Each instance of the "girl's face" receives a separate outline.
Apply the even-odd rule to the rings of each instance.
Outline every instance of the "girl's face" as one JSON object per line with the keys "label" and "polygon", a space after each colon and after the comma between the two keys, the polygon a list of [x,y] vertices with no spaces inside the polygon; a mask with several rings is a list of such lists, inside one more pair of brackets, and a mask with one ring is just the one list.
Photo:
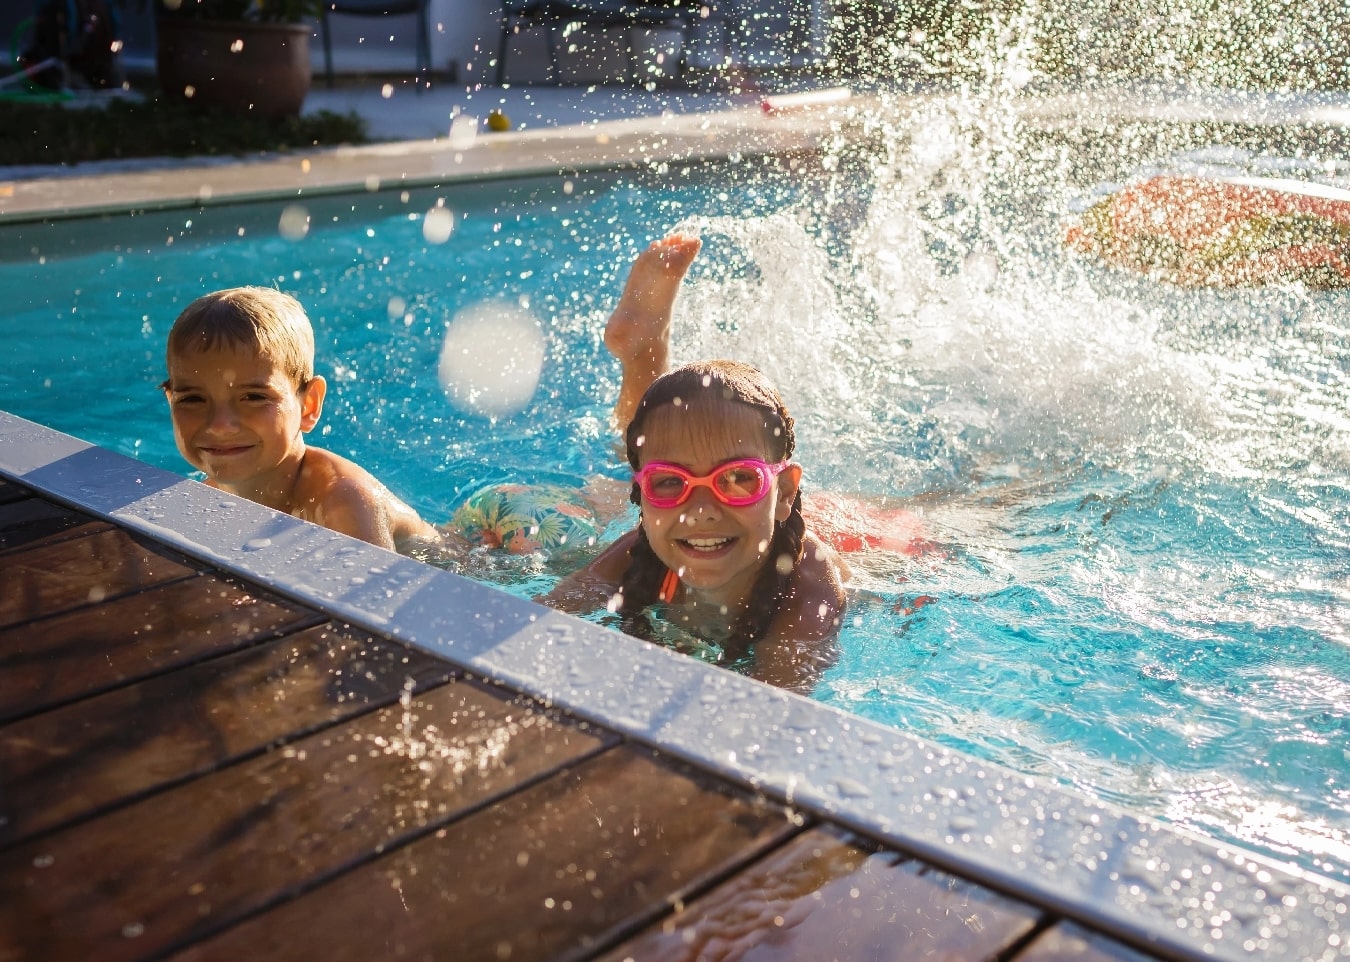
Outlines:
{"label": "girl's face", "polygon": [[[776,563],[769,555],[775,522],[787,519],[800,482],[801,467],[794,464],[779,474],[762,500],[740,508],[726,505],[705,486],[695,487],[686,501],[674,508],[656,508],[642,497],[642,523],[653,551],[700,603],[722,606],[729,613],[739,612],[748,601],[750,591],[764,564]],[[767,435],[764,413],[752,406],[732,402],[697,403],[665,406],[652,412],[645,421],[639,468],[653,461],[671,462],[700,477],[730,460],[756,458],[772,463],[778,460],[783,444]]]}

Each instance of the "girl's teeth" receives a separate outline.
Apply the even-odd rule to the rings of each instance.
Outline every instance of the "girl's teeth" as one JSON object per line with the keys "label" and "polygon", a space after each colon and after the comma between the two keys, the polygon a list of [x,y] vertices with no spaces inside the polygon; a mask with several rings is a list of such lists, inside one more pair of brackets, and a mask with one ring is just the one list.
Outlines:
{"label": "girl's teeth", "polygon": [[730,539],[686,539],[685,543],[694,548],[704,550],[709,550],[718,548],[728,543]]}

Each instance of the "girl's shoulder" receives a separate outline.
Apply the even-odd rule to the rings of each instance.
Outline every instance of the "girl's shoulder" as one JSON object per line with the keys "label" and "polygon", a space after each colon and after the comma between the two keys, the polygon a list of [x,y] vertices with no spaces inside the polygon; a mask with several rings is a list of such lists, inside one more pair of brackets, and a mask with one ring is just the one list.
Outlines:
{"label": "girl's shoulder", "polygon": [[630,553],[638,538],[639,531],[635,529],[621,536],[603,551],[583,570],[591,572],[595,577],[611,580],[616,586],[621,581],[631,562]]}
{"label": "girl's shoulder", "polygon": [[791,622],[802,628],[808,627],[826,634],[836,631],[845,605],[844,583],[846,572],[837,552],[809,530],[804,534],[802,558],[794,571],[792,588],[784,611]]}

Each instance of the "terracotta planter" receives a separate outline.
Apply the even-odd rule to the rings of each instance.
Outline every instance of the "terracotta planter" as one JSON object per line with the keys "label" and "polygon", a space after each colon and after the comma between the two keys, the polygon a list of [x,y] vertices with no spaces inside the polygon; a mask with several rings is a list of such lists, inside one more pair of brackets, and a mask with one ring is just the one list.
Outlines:
{"label": "terracotta planter", "polygon": [[157,70],[160,87],[166,98],[274,118],[298,115],[311,84],[310,25],[172,19],[165,17],[157,22]]}

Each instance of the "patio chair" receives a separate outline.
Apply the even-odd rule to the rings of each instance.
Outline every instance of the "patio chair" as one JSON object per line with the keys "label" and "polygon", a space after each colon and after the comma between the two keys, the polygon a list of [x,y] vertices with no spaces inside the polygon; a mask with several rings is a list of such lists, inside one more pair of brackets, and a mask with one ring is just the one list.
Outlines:
{"label": "patio chair", "polygon": [[323,42],[327,84],[331,89],[334,85],[330,31],[328,20],[329,13],[363,16],[381,16],[415,14],[417,18],[416,51],[417,89],[421,90],[430,77],[432,65],[430,46],[429,12],[430,0],[324,0],[320,17]]}
{"label": "patio chair", "polygon": [[496,67],[497,84],[504,82],[507,53],[512,35],[523,27],[547,26],[547,47],[550,75],[556,74],[558,52],[553,28],[573,23],[598,28],[628,26],[670,26],[686,33],[691,22],[699,17],[701,6],[698,0],[503,0],[500,43]]}

